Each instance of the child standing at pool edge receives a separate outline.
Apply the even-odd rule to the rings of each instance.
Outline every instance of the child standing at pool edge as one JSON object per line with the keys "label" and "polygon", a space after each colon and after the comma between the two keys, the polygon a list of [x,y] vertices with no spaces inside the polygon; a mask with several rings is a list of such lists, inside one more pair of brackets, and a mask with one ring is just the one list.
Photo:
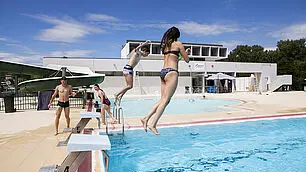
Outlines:
{"label": "child standing at pool edge", "polygon": [[150,49],[148,45],[151,41],[149,40],[145,41],[147,42],[142,43],[138,46],[131,52],[132,54],[127,65],[124,66],[123,72],[124,78],[125,76],[126,85],[121,91],[114,95],[115,97],[115,104],[118,100],[119,106],[122,98],[127,91],[133,88],[133,68],[139,63],[140,59],[142,56],[145,57],[149,55]]}

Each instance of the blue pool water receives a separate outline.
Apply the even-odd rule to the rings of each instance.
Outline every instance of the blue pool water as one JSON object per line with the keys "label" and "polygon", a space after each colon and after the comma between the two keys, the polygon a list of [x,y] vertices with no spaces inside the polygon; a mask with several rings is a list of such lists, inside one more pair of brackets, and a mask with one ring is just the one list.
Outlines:
{"label": "blue pool water", "polygon": [[[213,99],[191,98],[173,98],[166,108],[164,112],[165,115],[180,114],[199,114],[207,112],[213,112],[226,111],[221,107],[237,104],[241,103],[240,102],[239,100],[235,100]],[[126,98],[122,100],[121,105],[123,108],[124,112],[124,116],[127,117],[144,116],[150,111],[152,107],[158,100],[157,98]],[[226,109],[227,112],[230,109]]]}
{"label": "blue pool water", "polygon": [[112,148],[109,152],[110,156],[110,172],[196,172],[204,171],[215,172],[227,171],[238,172],[301,172],[306,171],[306,118],[295,118],[293,119],[288,119],[266,120],[249,122],[226,124],[167,128],[159,129],[161,136],[155,136],[151,133],[146,133],[142,130],[127,131],[124,136],[110,136]]}

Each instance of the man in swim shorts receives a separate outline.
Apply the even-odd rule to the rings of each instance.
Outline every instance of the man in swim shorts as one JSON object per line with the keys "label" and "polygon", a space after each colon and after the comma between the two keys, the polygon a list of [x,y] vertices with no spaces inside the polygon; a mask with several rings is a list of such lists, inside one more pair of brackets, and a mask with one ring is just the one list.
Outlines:
{"label": "man in swim shorts", "polygon": [[54,94],[52,96],[50,102],[48,106],[50,108],[51,105],[53,101],[57,94],[59,95],[58,103],[57,105],[59,106],[56,111],[55,126],[56,130],[55,135],[57,135],[59,134],[58,130],[59,126],[59,122],[62,110],[64,109],[65,116],[66,120],[66,124],[67,128],[70,128],[70,119],[69,115],[70,111],[69,104],[69,96],[72,95],[73,97],[77,94],[74,92],[72,92],[72,86],[67,84],[67,80],[65,76],[63,76],[60,81],[62,83],[56,87],[55,90]]}

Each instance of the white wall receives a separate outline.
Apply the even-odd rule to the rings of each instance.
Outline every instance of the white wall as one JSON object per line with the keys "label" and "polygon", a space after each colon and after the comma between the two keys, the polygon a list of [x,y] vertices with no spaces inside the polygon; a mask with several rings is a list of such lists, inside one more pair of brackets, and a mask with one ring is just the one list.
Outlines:
{"label": "white wall", "polygon": [[[277,65],[270,63],[248,63],[226,62],[217,62],[205,61],[201,62],[197,61],[192,61],[188,64],[181,60],[179,63],[179,72],[194,72],[207,73],[218,72],[241,73],[256,73],[260,74],[259,88],[262,91],[266,91],[266,77],[270,77],[272,84],[277,78]],[[121,72],[123,68],[127,63],[129,59],[114,59],[106,58],[102,59],[96,58],[44,58],[43,61],[44,66],[47,66],[49,64],[53,64],[73,66],[82,66],[89,67],[93,72],[102,71],[116,71]],[[133,71],[141,71],[158,72],[162,69],[163,65],[163,60],[146,60],[146,58],[143,58],[136,67]],[[112,87],[117,90],[121,87],[116,85],[124,85],[121,80],[117,81],[116,79],[107,81],[107,76],[105,84],[111,83]],[[153,93],[158,89],[150,85],[145,88],[142,88],[146,91],[144,92]],[[151,78],[153,83],[153,81],[159,83],[159,77]],[[179,92],[184,92],[183,86],[177,90]],[[150,77],[146,77],[150,80],[151,82]],[[180,80],[179,85],[181,81],[182,82],[186,82]],[[146,83],[152,83],[150,82],[143,82]],[[188,84],[189,83],[184,83],[184,85]]]}
{"label": "white wall", "polygon": [[[135,95],[135,94],[139,95],[156,94],[160,94],[161,88],[161,84],[160,77],[156,76],[140,77],[140,82],[138,82],[138,76],[134,79],[134,83],[133,88],[126,93],[126,95]],[[100,84],[101,88],[105,91],[107,95],[112,95],[119,92],[120,90],[124,88],[126,84],[125,81],[124,77],[114,76],[106,76],[104,82]],[[191,79],[188,77],[179,77],[178,86],[176,90],[176,94],[181,94],[185,93],[185,86],[190,86],[191,84]]]}

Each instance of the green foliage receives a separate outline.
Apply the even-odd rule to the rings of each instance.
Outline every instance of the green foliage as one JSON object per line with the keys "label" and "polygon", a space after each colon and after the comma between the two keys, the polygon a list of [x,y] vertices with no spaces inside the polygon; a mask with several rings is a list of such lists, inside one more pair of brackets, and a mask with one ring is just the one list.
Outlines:
{"label": "green foliage", "polygon": [[299,40],[280,40],[277,44],[277,50],[272,50],[266,51],[262,46],[258,45],[249,46],[247,45],[238,45],[234,50],[230,52],[229,56],[230,57],[222,61],[235,62],[243,62],[266,63],[277,63],[277,73],[280,75],[288,74],[293,76],[293,81],[292,90],[303,90],[304,79],[306,78],[306,48],[305,39],[301,39]]}

